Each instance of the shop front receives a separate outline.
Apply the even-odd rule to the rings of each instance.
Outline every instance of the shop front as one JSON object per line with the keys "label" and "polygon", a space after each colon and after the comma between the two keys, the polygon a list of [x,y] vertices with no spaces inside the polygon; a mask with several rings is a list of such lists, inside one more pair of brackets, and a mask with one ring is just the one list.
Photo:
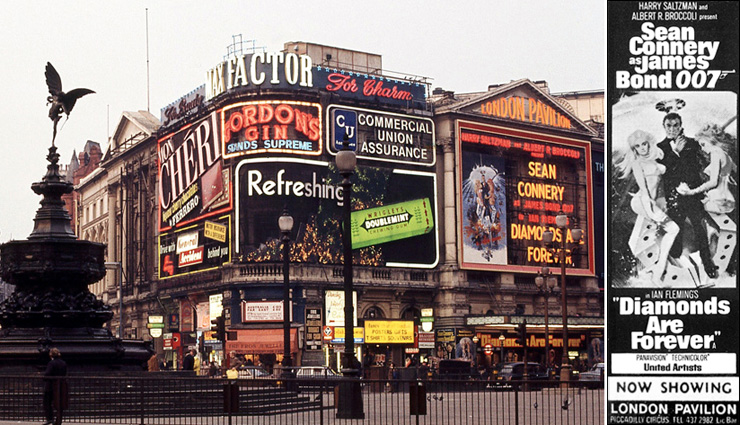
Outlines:
{"label": "shop front", "polygon": [[[235,333],[236,339],[227,340],[225,345],[227,353],[233,353],[245,361],[255,365],[264,367],[268,372],[273,373],[275,366],[281,364],[283,359],[284,345],[284,334],[282,328],[270,328],[236,329],[232,328],[229,332]],[[298,342],[298,328],[290,328],[290,348],[291,356],[294,364],[300,364],[300,360]],[[233,366],[229,363],[228,367]]]}
{"label": "shop front", "polygon": [[[477,361],[480,366],[491,368],[502,362],[524,361],[524,347],[517,342],[517,325],[527,320],[527,361],[546,364],[556,367],[560,365],[564,347],[562,336],[562,319],[550,317],[547,327],[544,323],[544,316],[490,316],[488,317],[467,317],[468,324],[479,323],[474,328],[475,338],[478,342],[476,346]],[[568,335],[567,354],[574,371],[584,371],[594,364],[603,360],[603,317],[569,317],[568,322]],[[491,324],[479,325],[484,322],[490,322]]]}
{"label": "shop front", "polygon": [[399,369],[400,378],[415,378],[415,376],[405,376],[405,370],[408,362],[412,362],[408,370],[415,372],[415,366],[419,364],[417,334],[417,326],[414,321],[404,320],[377,320],[365,319],[364,323],[365,335],[365,348],[367,355],[363,357],[363,365],[365,365],[365,376],[370,379],[387,379],[389,375],[389,369],[392,363],[394,367]]}

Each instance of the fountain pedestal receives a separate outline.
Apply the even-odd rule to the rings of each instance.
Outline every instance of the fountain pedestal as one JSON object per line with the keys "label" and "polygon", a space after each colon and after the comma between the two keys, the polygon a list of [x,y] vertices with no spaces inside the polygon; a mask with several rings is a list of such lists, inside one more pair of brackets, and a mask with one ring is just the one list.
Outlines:
{"label": "fountain pedestal", "polygon": [[152,352],[151,346],[143,341],[118,339],[102,326],[114,316],[112,310],[89,291],[87,286],[105,277],[105,245],[77,239],[71,229],[70,217],[60,196],[73,191],[73,186],[59,175],[57,147],[52,146],[49,150],[47,172],[42,181],[32,184],[33,191],[43,196],[41,207],[37,212],[33,231],[27,240],[9,242],[0,246],[0,270],[3,280],[15,286],[15,291],[0,306],[0,374],[23,373],[43,370],[49,360],[48,352],[51,347],[58,348],[69,367],[70,373],[89,371],[142,371]]}

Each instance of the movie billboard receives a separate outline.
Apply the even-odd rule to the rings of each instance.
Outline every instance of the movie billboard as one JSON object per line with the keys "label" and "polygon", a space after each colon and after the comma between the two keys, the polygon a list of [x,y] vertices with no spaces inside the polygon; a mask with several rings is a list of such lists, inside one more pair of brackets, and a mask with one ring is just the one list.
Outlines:
{"label": "movie billboard", "polygon": [[[544,247],[543,232],[549,229],[554,231],[555,248],[559,248],[561,240],[565,240],[565,261],[572,275],[589,275],[594,274],[592,217],[591,164],[589,143],[579,140],[525,132],[458,120],[459,165],[458,184],[460,197],[459,226],[461,268],[469,269],[537,272],[544,264],[559,265],[559,251]],[[578,226],[585,232],[579,244],[574,241],[570,229],[562,230],[555,226],[555,217],[561,211],[568,216],[570,228]]]}
{"label": "movie billboard", "polygon": [[[280,236],[276,221],[285,207],[294,219],[292,238],[291,262],[301,262],[319,264],[341,264],[343,260],[343,247],[340,228],[343,218],[343,192],[339,184],[343,180],[333,163],[299,158],[251,158],[240,161],[235,168],[236,215],[235,236],[235,248],[241,262],[276,262],[282,259]],[[438,262],[438,231],[436,205],[436,175],[432,173],[358,165],[352,178],[352,234],[359,244],[353,254],[353,262],[358,265],[374,266],[433,268]]]}
{"label": "movie billboard", "polygon": [[621,2],[609,1],[608,6],[608,138],[609,193],[607,294],[608,334],[607,391],[608,423],[736,423],[739,388],[738,367],[737,206],[738,2]]}
{"label": "movie billboard", "polygon": [[223,163],[217,112],[214,112],[201,120],[183,127],[177,131],[164,136],[158,140],[158,189],[159,227],[161,233],[177,227],[181,227],[201,219],[223,213],[231,209],[231,196],[229,170]]}

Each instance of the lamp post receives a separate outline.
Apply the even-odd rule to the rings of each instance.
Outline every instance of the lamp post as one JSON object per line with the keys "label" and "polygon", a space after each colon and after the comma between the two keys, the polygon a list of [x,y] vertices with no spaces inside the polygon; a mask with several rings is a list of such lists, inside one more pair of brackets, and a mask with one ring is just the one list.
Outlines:
{"label": "lamp post", "polygon": [[556,279],[553,277],[549,267],[543,266],[534,280],[539,292],[544,296],[544,307],[545,329],[545,363],[548,369],[550,368],[550,360],[549,356],[550,352],[549,335],[549,297],[553,294],[556,283]]}
{"label": "lamp post", "polygon": [[501,334],[498,339],[499,339],[500,345],[500,353],[501,357],[500,361],[501,363],[505,363],[504,350],[504,342],[506,338],[505,337],[503,334]]}
{"label": "lamp post", "polygon": [[349,179],[354,173],[356,165],[356,155],[349,147],[348,136],[345,132],[343,147],[336,155],[336,165],[343,179],[341,183],[343,204],[343,258],[345,335],[344,354],[344,363],[342,372],[346,380],[342,382],[337,412],[337,418],[354,419],[364,419],[363,403],[359,378],[359,371],[356,367],[354,348],[353,272],[352,263],[351,216],[351,206],[352,184]]}
{"label": "lamp post", "polygon": [[290,311],[292,307],[290,296],[289,263],[290,263],[290,234],[292,230],[294,222],[293,217],[289,215],[286,206],[278,220],[279,229],[282,234],[283,254],[283,313],[283,322],[284,344],[282,368],[282,375],[286,378],[290,378],[292,364],[290,342]]}
{"label": "lamp post", "polygon": [[[582,235],[582,230],[574,226],[572,229],[568,227],[568,216],[564,214],[561,209],[555,219],[556,225],[560,230],[559,245],[557,248],[561,270],[561,293],[563,346],[561,363],[560,380],[564,382],[570,381],[571,371],[571,367],[568,356],[568,349],[567,298],[565,256],[566,242],[568,230],[570,230],[573,246],[577,246],[580,242]],[[543,233],[543,239],[546,245],[551,246],[554,244],[555,236],[552,230],[549,229]]]}
{"label": "lamp post", "polygon": [[119,319],[118,338],[122,340],[123,316],[123,295],[122,291],[123,277],[122,262],[104,262],[106,269],[117,269],[119,272],[118,276],[119,308]]}

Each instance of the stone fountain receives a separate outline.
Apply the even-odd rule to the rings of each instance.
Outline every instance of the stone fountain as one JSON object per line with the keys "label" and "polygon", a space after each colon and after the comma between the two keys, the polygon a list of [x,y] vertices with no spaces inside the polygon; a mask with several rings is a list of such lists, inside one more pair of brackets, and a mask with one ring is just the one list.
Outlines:
{"label": "stone fountain", "polygon": [[59,174],[57,149],[53,141],[47,157],[49,164],[43,180],[32,185],[32,190],[43,197],[40,208],[36,213],[34,229],[26,240],[10,241],[0,246],[0,272],[4,281],[15,286],[14,293],[0,305],[0,374],[31,373],[44,369],[49,359],[48,352],[51,347],[59,348],[72,373],[90,371],[141,371],[153,352],[149,344],[139,340],[123,340],[114,336],[104,325],[114,316],[112,310],[89,291],[87,286],[105,277],[105,245],[78,239],[71,229],[71,220],[61,197],[75,188]]}

